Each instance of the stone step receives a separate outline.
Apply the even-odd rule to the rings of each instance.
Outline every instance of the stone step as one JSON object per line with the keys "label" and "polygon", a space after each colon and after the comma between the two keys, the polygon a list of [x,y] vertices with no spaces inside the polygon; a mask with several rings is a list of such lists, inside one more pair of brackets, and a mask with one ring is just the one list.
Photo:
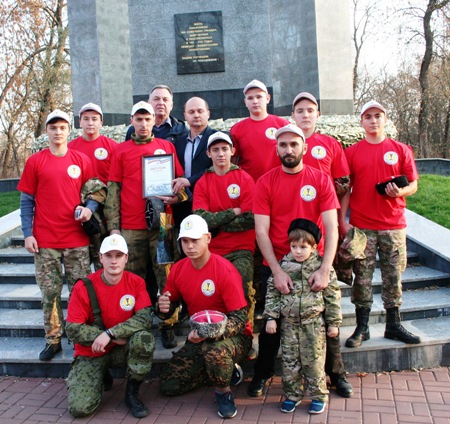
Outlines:
{"label": "stone step", "polygon": [[[403,320],[412,320],[432,318],[446,316],[450,316],[450,287],[425,290],[409,291],[404,293],[401,314]],[[0,309],[0,337],[44,337],[42,312],[40,308],[26,309],[6,308]],[[370,317],[370,324],[385,323],[385,313],[380,294],[374,294],[374,302]],[[343,326],[354,326],[356,322],[355,317],[355,309],[349,298],[344,298],[341,302],[343,318]],[[175,331],[177,335],[187,335],[190,330],[188,320],[176,326]],[[156,315],[153,319],[153,333],[155,337],[159,335],[158,331],[160,320]],[[261,326],[266,323],[261,319],[256,319],[255,324],[255,331],[259,333]],[[34,292],[32,295],[41,297],[39,293]],[[23,300],[21,304],[27,304]],[[64,293],[65,298],[68,293]]]}
{"label": "stone step", "polygon": [[24,247],[16,246],[11,246],[6,248],[0,249],[0,263],[15,263],[30,264],[34,263],[34,255],[30,254]]}
{"label": "stone step", "polygon": [[[449,316],[409,321],[404,322],[404,327],[408,330],[421,337],[422,341],[419,345],[407,345],[401,342],[384,338],[384,324],[374,324],[370,326],[371,339],[365,342],[357,349],[344,348],[345,340],[353,333],[353,327],[341,327],[341,343],[342,353],[347,372],[353,373],[362,372],[375,372],[438,367],[450,365],[450,325]],[[62,339],[63,349],[51,362],[43,362],[38,360],[38,356],[44,345],[44,338],[17,338],[1,337],[0,342],[2,347],[0,351],[0,375],[8,375],[26,377],[59,378],[67,377],[72,359],[73,351],[73,345],[68,343],[67,339]],[[152,374],[158,375],[160,367],[171,358],[172,351],[181,347],[185,340],[185,336],[179,336],[177,348],[171,349],[164,349],[158,336],[156,340],[157,345],[154,356]],[[243,368],[247,374],[252,375],[252,361],[246,361]],[[277,375],[281,370],[281,365],[278,358],[277,365]],[[254,335],[254,348],[257,348],[257,335]],[[123,370],[117,370],[118,375],[123,375]]]}

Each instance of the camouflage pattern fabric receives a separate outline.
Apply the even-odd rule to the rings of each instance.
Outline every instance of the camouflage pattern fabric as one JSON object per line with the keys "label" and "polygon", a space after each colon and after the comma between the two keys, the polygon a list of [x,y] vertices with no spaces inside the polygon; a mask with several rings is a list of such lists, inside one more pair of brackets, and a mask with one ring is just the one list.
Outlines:
{"label": "camouflage pattern fabric", "polygon": [[283,317],[281,321],[282,374],[282,382],[285,395],[290,399],[297,401],[303,399],[305,385],[310,395],[311,399],[319,400],[326,403],[328,399],[328,391],[326,387],[326,377],[324,369],[325,363],[326,346],[325,337],[325,328],[323,316],[319,315],[315,319],[309,320],[305,323],[297,316]]}
{"label": "camouflage pattern fabric", "polygon": [[255,290],[253,287],[253,274],[254,268],[253,259],[253,255],[250,251],[246,250],[239,250],[223,256],[227,259],[234,265],[242,277],[244,293],[248,306],[248,319],[251,324],[253,329],[254,322],[255,300]]}
{"label": "camouflage pattern fabric", "polygon": [[348,190],[349,190],[350,184],[350,176],[346,176],[334,179],[334,183],[337,196],[339,200],[340,201]]}
{"label": "camouflage pattern fabric", "polygon": [[107,228],[108,232],[115,230],[120,230],[120,199],[121,183],[109,181],[107,187],[107,197],[105,203],[103,212],[107,222]]}
{"label": "camouflage pattern fabric", "polygon": [[281,267],[291,278],[294,284],[294,289],[287,295],[282,294],[275,288],[273,275],[269,278],[268,283],[264,315],[268,317],[278,318],[282,316],[286,317],[291,316],[299,316],[301,320],[302,324],[307,324],[315,321],[317,317],[324,313],[326,325],[339,327],[342,322],[342,318],[340,306],[341,295],[340,290],[334,270],[331,271],[329,284],[324,290],[317,292],[312,291],[308,282],[310,276],[322,265],[322,259],[315,250],[308,259],[302,263],[297,262],[290,253],[284,257],[280,263]]}
{"label": "camouflage pattern fabric", "polygon": [[378,250],[381,275],[382,277],[382,289],[381,296],[385,310],[386,309],[398,307],[402,304],[402,291],[401,274],[405,270],[407,261],[406,240],[406,229],[392,230],[372,230],[360,229],[367,236],[367,244],[364,253],[366,258],[355,261],[353,268],[355,276],[352,288],[351,301],[358,308],[371,308],[373,302],[372,283],[373,274],[376,266],[376,255]]}
{"label": "camouflage pattern fabric", "polygon": [[103,377],[108,368],[127,367],[128,377],[142,382],[151,370],[153,354],[155,349],[155,341],[153,335],[148,331],[139,331],[130,336],[127,344],[123,345],[118,345],[105,355],[98,357],[88,357],[78,356],[72,363],[67,382],[68,390],[68,408],[72,416],[77,417],[83,417],[91,414],[100,406],[103,390]]}
{"label": "camouflage pattern fabric", "polygon": [[[147,266],[150,261],[157,281],[159,292],[162,293],[167,279],[166,270],[166,266],[161,264],[157,264],[157,246],[159,234],[159,230],[149,232],[148,230],[127,230],[123,229],[121,232],[127,243],[129,250],[129,258],[125,269],[140,276],[146,281]],[[171,325],[178,322],[178,313],[179,309],[177,308],[176,313],[168,320],[164,321],[164,325]]]}
{"label": "camouflage pattern fabric", "polygon": [[[42,295],[42,305],[44,320],[44,328],[46,341],[50,344],[58,344],[63,333],[63,326],[64,320],[61,302],[61,295],[64,279],[67,283],[70,293],[74,284],[78,279],[90,274],[90,263],[88,247],[86,247],[63,249],[40,248],[38,253],[35,253],[36,280]],[[64,262],[64,273],[62,264]]]}
{"label": "camouflage pattern fabric", "polygon": [[367,242],[367,238],[364,232],[353,226],[347,233],[342,241],[341,241],[336,254],[333,265],[337,275],[338,280],[343,282],[351,286],[353,282],[353,276],[352,274],[354,261],[357,259],[365,259],[365,250]]}
{"label": "camouflage pattern fabric", "polygon": [[252,337],[239,333],[237,335],[217,341],[208,339],[200,343],[194,343],[187,341],[185,345],[180,348],[161,372],[160,377],[160,390],[162,394],[170,396],[176,396],[206,385],[212,385],[220,388],[224,388],[230,385],[234,364],[245,359],[252,345]]}

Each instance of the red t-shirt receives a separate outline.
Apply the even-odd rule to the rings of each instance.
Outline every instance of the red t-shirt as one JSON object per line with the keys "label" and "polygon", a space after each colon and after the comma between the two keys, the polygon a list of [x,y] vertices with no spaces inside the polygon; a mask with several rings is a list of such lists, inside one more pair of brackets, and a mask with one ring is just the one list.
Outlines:
{"label": "red t-shirt", "polygon": [[349,147],[345,151],[350,170],[352,191],[350,197],[350,223],[358,228],[375,230],[401,229],[406,227],[406,220],[404,213],[406,202],[404,197],[396,198],[378,194],[375,187],[377,183],[386,181],[393,176],[405,175],[410,182],[419,179],[412,150],[409,146],[394,140],[387,138],[382,142],[378,144],[370,144],[364,139]]}
{"label": "red t-shirt", "polygon": [[274,115],[269,114],[265,119],[257,121],[249,117],[233,125],[230,131],[234,145],[236,150],[234,156],[239,157],[239,166],[245,171],[252,176],[255,182],[265,173],[271,169],[280,165],[280,161],[276,152],[276,143],[275,134],[276,130],[288,124],[289,121]]}
{"label": "red t-shirt", "polygon": [[111,139],[102,135],[94,140],[87,140],[80,136],[68,143],[69,149],[73,149],[81,152],[87,155],[90,159],[93,167],[94,175],[98,177],[102,182],[106,184],[108,180],[110,164],[111,162],[112,152],[118,147],[118,143]]}
{"label": "red t-shirt", "polygon": [[303,163],[320,170],[330,176],[333,180],[339,178],[350,175],[350,173],[346,158],[341,143],[332,137],[324,134],[315,133],[306,139],[307,151],[303,158]]}
{"label": "red t-shirt", "polygon": [[[214,213],[224,211],[231,208],[241,208],[243,214],[252,210],[255,184],[251,176],[241,169],[235,169],[222,176],[220,176],[214,172],[207,172],[200,178],[196,184],[193,206],[193,210],[202,209]],[[237,250],[248,250],[254,253],[255,247],[255,229],[243,231],[233,232],[219,231],[218,235],[213,237],[209,246],[211,251],[222,256]]]}
{"label": "red t-shirt", "polygon": [[174,159],[175,177],[181,177],[184,173],[183,169],[178,160],[174,145],[170,142],[162,139],[154,138],[152,142],[145,144],[138,144],[131,140],[126,141],[120,144],[115,150],[112,158],[109,176],[109,181],[121,183],[121,199],[120,210],[121,228],[131,230],[140,230],[147,229],[145,217],[145,207],[146,201],[143,197],[143,183],[142,158],[145,156],[169,154],[173,154]]}
{"label": "red t-shirt", "polygon": [[[234,266],[226,259],[212,252],[210,258],[202,269],[197,269],[193,267],[190,258],[185,258],[175,263],[171,269],[167,279],[163,293],[167,291],[171,293],[170,301],[184,300],[191,315],[204,310],[215,310],[226,314],[233,311],[241,309],[247,306],[247,302],[244,295],[242,280],[241,276]],[[252,335],[251,325],[248,321],[243,334]]]}
{"label": "red t-shirt", "polygon": [[[270,171],[260,178],[256,184],[253,211],[255,215],[266,215],[270,217],[269,237],[273,247],[276,258],[279,260],[290,251],[287,231],[292,220],[299,218],[306,218],[316,223],[324,234],[321,214],[326,211],[340,208],[339,204],[331,178],[324,173],[304,164],[303,170],[296,174],[289,174],[283,171],[281,166]],[[322,255],[324,238],[323,237],[318,247]]]}
{"label": "red t-shirt", "polygon": [[[129,319],[142,309],[151,306],[151,302],[145,286],[145,281],[140,277],[128,271],[124,271],[123,276],[119,283],[113,286],[106,284],[102,278],[103,269],[101,269],[87,277],[91,280],[97,296],[99,306],[102,312],[102,319],[106,328],[110,328]],[[83,281],[78,281],[73,288],[68,306],[67,318],[67,322],[92,325],[94,317],[87,290]],[[75,351],[74,356],[101,356],[105,353],[96,353],[92,352],[91,346],[85,346],[75,343]],[[106,348],[106,352],[110,351],[116,344],[110,343]]]}
{"label": "red t-shirt", "polygon": [[89,245],[89,239],[82,227],[80,222],[75,220],[74,215],[75,207],[80,204],[82,187],[84,183],[94,176],[91,163],[88,157],[82,153],[69,149],[64,156],[54,156],[48,148],[31,156],[27,161],[17,188],[19,191],[35,196],[35,208],[33,224],[33,234],[41,248],[52,248],[56,249],[81,247]]}

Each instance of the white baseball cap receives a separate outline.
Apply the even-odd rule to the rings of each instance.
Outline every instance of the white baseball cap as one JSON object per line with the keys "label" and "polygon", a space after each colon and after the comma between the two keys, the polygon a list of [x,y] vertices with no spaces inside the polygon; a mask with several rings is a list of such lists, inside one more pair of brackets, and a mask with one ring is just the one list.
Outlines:
{"label": "white baseball cap", "polygon": [[79,112],[79,116],[81,119],[81,114],[86,111],[91,110],[96,112],[100,114],[103,120],[103,113],[101,108],[99,105],[92,103],[88,103],[84,105],[83,105]]}
{"label": "white baseball cap", "polygon": [[296,134],[302,138],[305,141],[305,137],[303,132],[299,127],[294,124],[290,124],[278,129],[275,134],[275,138],[278,139],[279,136],[284,133],[292,133]]}
{"label": "white baseball cap", "polygon": [[149,103],[144,101],[140,101],[134,105],[131,112],[131,116],[133,116],[140,110],[144,110],[148,112],[153,115],[155,115],[155,113],[153,107]]}
{"label": "white baseball cap", "polygon": [[70,126],[71,125],[71,121],[69,115],[65,112],[61,110],[57,109],[53,111],[47,116],[46,122],[46,126],[51,120],[58,118],[66,121],[69,125]]}
{"label": "white baseball cap", "polygon": [[178,240],[183,237],[194,239],[199,239],[205,234],[209,234],[208,226],[205,220],[197,214],[192,214],[187,217],[181,222],[179,235]]}
{"label": "white baseball cap", "polygon": [[215,133],[214,133],[208,138],[207,147],[209,150],[210,145],[214,143],[214,142],[223,141],[233,146],[233,143],[231,139],[228,134],[227,134],[223,132],[219,131]]}
{"label": "white baseball cap", "polygon": [[295,107],[296,103],[303,99],[307,99],[308,100],[315,104],[317,106],[318,106],[318,102],[316,98],[310,93],[306,92],[301,92],[294,98],[292,106]]}
{"label": "white baseball cap", "polygon": [[362,117],[365,112],[369,109],[372,108],[376,108],[380,110],[384,113],[387,114],[386,109],[378,102],[374,100],[370,100],[370,101],[364,104],[362,108],[360,113],[360,117]]}
{"label": "white baseball cap", "polygon": [[106,237],[103,241],[100,248],[100,254],[104,254],[108,252],[116,250],[126,254],[128,253],[128,249],[127,244],[123,236],[122,236],[118,234],[113,234],[113,235]]}
{"label": "white baseball cap", "polygon": [[258,80],[254,79],[246,85],[243,91],[244,95],[245,95],[248,90],[252,88],[258,88],[267,93],[268,95],[268,90],[265,84]]}

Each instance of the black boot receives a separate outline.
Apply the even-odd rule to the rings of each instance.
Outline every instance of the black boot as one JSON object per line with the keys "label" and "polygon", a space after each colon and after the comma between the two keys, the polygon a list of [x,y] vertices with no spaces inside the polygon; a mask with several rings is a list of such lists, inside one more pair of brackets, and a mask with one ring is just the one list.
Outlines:
{"label": "black boot", "polygon": [[421,342],[420,338],[406,330],[401,324],[399,309],[398,307],[386,309],[386,325],[385,330],[384,337],[388,339],[392,339],[401,341],[407,344],[417,344]]}
{"label": "black boot", "polygon": [[129,378],[127,382],[126,392],[125,397],[125,402],[127,406],[130,410],[133,416],[137,418],[141,418],[148,415],[148,410],[139,397],[139,388],[142,382]]}
{"label": "black boot", "polygon": [[357,326],[353,334],[346,341],[345,346],[351,348],[356,348],[360,346],[362,342],[370,339],[370,334],[368,324],[370,312],[370,308],[356,308],[356,316]]}
{"label": "black boot", "polygon": [[173,325],[169,325],[163,324],[161,328],[161,340],[164,348],[168,349],[173,348],[177,346],[177,340],[173,329]]}

